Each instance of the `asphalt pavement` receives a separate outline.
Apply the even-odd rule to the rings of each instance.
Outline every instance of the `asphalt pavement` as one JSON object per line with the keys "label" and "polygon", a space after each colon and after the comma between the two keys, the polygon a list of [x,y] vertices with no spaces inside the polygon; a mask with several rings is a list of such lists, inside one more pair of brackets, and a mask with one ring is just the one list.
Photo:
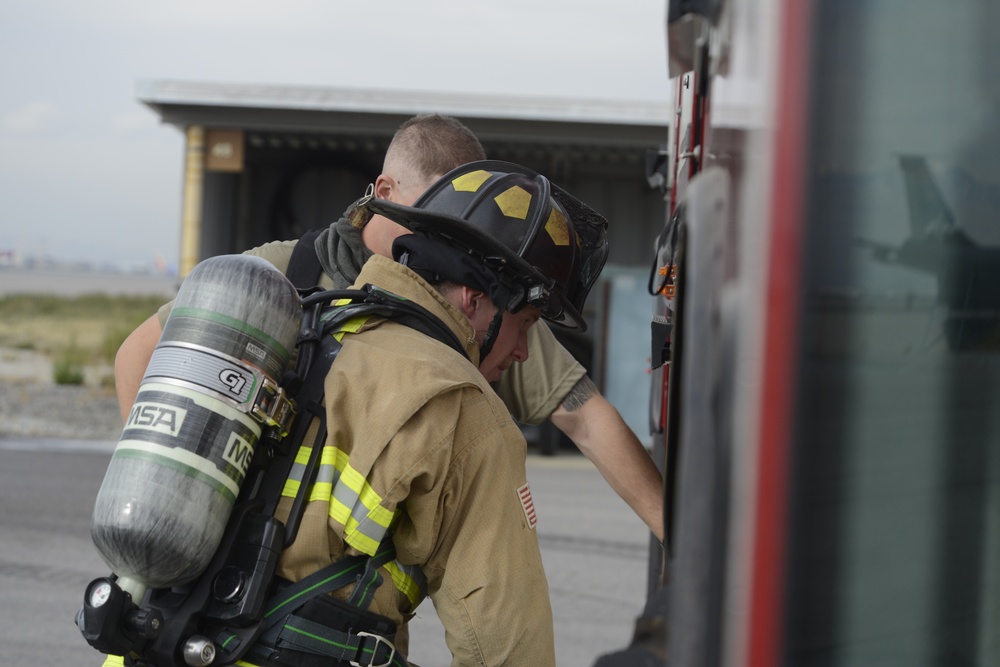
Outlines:
{"label": "asphalt pavement", "polygon": [[[7,667],[36,667],[41,664],[98,667],[103,659],[81,637],[73,621],[85,588],[92,579],[109,573],[89,537],[91,511],[114,443],[89,441],[0,438],[0,582],[3,592],[0,598],[0,665]],[[631,637],[635,618],[641,611],[645,597],[648,533],[644,525],[604,482],[593,466],[578,454],[562,453],[554,457],[529,457],[528,476],[539,518],[538,529],[555,619],[557,661],[560,666],[591,666],[598,656],[626,647]],[[411,660],[423,667],[443,667],[451,664],[442,628],[429,601],[424,601],[411,625]]]}

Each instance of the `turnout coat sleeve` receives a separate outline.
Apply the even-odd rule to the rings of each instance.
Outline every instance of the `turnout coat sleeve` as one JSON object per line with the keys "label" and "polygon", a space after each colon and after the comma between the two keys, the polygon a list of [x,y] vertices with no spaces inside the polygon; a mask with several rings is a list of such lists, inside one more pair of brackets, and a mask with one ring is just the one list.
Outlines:
{"label": "turnout coat sleeve", "polygon": [[[551,609],[536,533],[521,501],[522,493],[530,498],[525,475],[524,439],[493,395],[481,394],[469,398],[462,411],[489,415],[489,421],[478,420],[457,424],[455,444],[459,443],[439,491],[424,497],[415,493],[407,503],[408,509],[397,536],[399,544],[420,543],[417,534],[437,533],[424,567],[429,593],[446,631],[446,641],[454,657],[453,665],[554,665]],[[435,531],[428,518],[433,516],[439,524]],[[400,554],[401,560],[420,555]]]}

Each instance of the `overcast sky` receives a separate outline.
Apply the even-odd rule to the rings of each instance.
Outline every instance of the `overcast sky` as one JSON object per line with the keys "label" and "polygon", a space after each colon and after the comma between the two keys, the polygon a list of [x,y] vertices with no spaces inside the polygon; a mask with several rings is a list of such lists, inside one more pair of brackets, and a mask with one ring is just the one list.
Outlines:
{"label": "overcast sky", "polygon": [[13,249],[25,255],[126,264],[150,263],[158,253],[173,264],[178,255],[183,138],[177,129],[159,124],[157,116],[134,98],[138,80],[158,79],[547,96],[668,102],[664,29],[665,0],[505,0],[499,3],[452,0],[282,0],[170,0],[3,0],[0,7],[0,251]]}

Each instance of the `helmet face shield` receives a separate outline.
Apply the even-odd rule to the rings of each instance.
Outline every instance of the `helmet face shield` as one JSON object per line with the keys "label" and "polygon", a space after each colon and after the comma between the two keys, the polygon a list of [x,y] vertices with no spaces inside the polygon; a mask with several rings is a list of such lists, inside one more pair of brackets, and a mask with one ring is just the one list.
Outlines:
{"label": "helmet face shield", "polygon": [[553,199],[564,208],[577,236],[580,263],[567,292],[567,298],[581,313],[590,290],[602,271],[608,257],[607,221],[603,216],[583,202],[553,183]]}
{"label": "helmet face shield", "polygon": [[[584,301],[606,258],[606,220],[583,203],[552,185],[545,177],[519,165],[496,161],[481,161],[464,165],[447,174],[429,188],[411,208],[374,198],[364,204],[371,211],[391,219],[416,233],[443,240],[476,256],[486,266],[499,274],[512,289],[507,310],[515,312],[527,305],[537,306],[546,320],[572,329],[585,330],[586,324],[581,314]],[[585,234],[580,233],[580,224],[586,225]]]}

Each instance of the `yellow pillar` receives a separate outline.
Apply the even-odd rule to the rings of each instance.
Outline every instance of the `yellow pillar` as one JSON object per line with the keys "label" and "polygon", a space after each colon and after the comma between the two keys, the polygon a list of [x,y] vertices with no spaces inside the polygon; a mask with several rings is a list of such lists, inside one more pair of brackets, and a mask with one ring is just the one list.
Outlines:
{"label": "yellow pillar", "polygon": [[203,126],[191,125],[186,129],[186,147],[183,198],[180,263],[180,278],[184,278],[200,260],[200,242],[202,222],[201,218],[203,195],[204,171],[204,151],[205,131]]}

